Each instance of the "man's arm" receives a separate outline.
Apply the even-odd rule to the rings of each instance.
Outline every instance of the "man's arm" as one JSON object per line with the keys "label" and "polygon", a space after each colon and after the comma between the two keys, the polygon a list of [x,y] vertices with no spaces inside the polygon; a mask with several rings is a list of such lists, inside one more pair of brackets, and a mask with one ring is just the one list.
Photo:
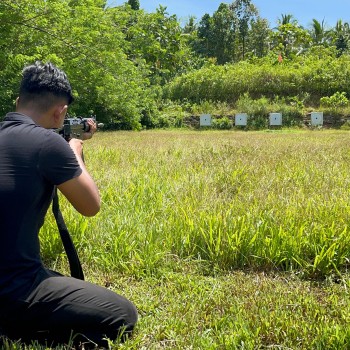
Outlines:
{"label": "man's arm", "polygon": [[100,208],[100,197],[98,189],[95,183],[88,172],[84,164],[82,157],[82,141],[77,139],[71,139],[69,143],[73,151],[82,170],[82,173],[77,177],[67,181],[57,186],[58,188],[78,212],[85,216],[94,216],[99,212]]}

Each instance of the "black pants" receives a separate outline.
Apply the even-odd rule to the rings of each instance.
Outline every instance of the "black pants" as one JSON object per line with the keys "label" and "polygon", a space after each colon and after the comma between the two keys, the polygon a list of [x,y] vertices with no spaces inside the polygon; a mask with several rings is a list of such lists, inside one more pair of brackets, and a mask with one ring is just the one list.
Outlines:
{"label": "black pants", "polygon": [[74,344],[82,343],[103,346],[107,346],[106,338],[113,340],[123,340],[131,333],[137,320],[137,311],[133,304],[125,298],[105,288],[73,278],[58,275],[58,276],[46,278],[35,288],[25,300],[3,305],[1,314],[5,319],[0,320],[4,333],[11,339],[20,339],[24,342],[35,340],[48,345],[67,344],[73,340]]}

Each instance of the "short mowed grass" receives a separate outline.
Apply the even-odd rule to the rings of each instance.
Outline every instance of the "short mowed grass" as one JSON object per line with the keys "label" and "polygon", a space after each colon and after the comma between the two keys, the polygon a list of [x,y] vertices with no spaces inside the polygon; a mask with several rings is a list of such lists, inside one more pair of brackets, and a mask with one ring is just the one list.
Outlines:
{"label": "short mowed grass", "polygon": [[[350,257],[350,132],[332,130],[271,130],[256,132],[200,130],[158,130],[137,132],[100,132],[91,140],[85,143],[85,161],[100,189],[102,200],[101,212],[95,218],[83,218],[61,198],[64,217],[77,246],[87,280],[100,284],[126,296],[134,302],[139,312],[139,321],[133,337],[123,344],[111,343],[111,348],[119,349],[350,349],[350,308],[349,295],[350,279],[347,271]],[[41,232],[42,254],[47,266],[69,274],[66,258],[53,218],[50,213]],[[9,343],[8,348],[20,347],[21,343]],[[27,349],[43,349],[34,344]]]}

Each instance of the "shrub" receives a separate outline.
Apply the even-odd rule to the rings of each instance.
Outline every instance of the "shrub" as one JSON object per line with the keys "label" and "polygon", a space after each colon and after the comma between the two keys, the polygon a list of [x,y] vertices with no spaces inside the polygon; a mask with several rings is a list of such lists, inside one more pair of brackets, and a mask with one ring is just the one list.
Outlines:
{"label": "shrub", "polygon": [[227,117],[223,117],[221,118],[214,118],[213,121],[213,127],[218,129],[225,130],[231,129],[233,127],[233,123],[232,120]]}
{"label": "shrub", "polygon": [[303,117],[304,113],[304,105],[298,96],[294,96],[287,99],[283,98],[276,98],[272,106],[275,111],[279,111],[282,115],[282,120],[283,126],[289,127],[292,126],[297,126],[301,124]]}
{"label": "shrub", "polygon": [[263,97],[258,99],[252,99],[247,92],[239,98],[236,104],[236,109],[242,112],[244,112],[251,116],[263,116],[267,117],[269,112],[270,106],[270,102],[267,98]]}
{"label": "shrub", "polygon": [[350,120],[348,120],[339,128],[342,130],[350,131],[348,130],[350,130]]}
{"label": "shrub", "polygon": [[320,100],[320,104],[322,107],[326,107],[337,110],[337,109],[345,107],[348,105],[349,101],[346,96],[346,93],[344,92],[337,92],[332,95],[333,96],[327,97],[322,97]]}
{"label": "shrub", "polygon": [[256,116],[252,115],[254,116],[249,116],[247,122],[247,128],[250,129],[256,130],[260,129],[264,129],[267,128],[268,123],[268,119],[267,116],[257,115]]}

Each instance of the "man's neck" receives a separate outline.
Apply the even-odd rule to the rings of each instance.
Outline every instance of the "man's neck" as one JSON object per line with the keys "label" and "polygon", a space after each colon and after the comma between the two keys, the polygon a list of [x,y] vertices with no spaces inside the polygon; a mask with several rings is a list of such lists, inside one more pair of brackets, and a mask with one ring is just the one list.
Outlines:
{"label": "man's neck", "polygon": [[16,110],[16,112],[23,114],[30,118],[34,121],[34,123],[45,128],[51,128],[50,124],[50,118],[47,117],[47,115],[41,113],[35,110],[26,108],[21,108],[17,107]]}

